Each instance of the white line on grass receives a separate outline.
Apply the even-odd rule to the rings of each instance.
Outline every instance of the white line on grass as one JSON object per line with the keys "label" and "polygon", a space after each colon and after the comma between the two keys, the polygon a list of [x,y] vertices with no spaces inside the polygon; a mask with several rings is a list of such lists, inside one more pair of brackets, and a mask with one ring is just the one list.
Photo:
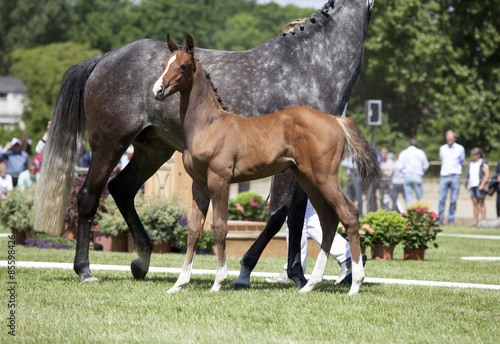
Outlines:
{"label": "white line on grass", "polygon": [[[465,288],[488,289],[500,290],[500,285],[478,284],[447,282],[395,279],[373,278],[365,278],[365,283],[393,284],[408,285],[431,286],[446,287]],[[14,264],[19,268],[46,268],[73,269],[73,263],[67,263],[33,262],[18,261]],[[124,265],[114,265],[90,264],[90,270],[97,270],[130,271],[130,266]],[[181,268],[172,268],[150,267],[148,272],[159,273],[169,273],[178,274],[181,272]],[[278,273],[260,272],[252,272],[252,277],[273,277],[278,275]],[[212,270],[193,269],[192,274],[209,274],[214,275],[216,271]],[[336,280],[337,276],[324,276],[324,280]],[[239,276],[239,271],[228,271],[228,275]],[[8,267],[7,261],[0,261],[0,267]]]}
{"label": "white line on grass", "polygon": [[475,261],[500,261],[500,257],[461,257],[462,260]]}
{"label": "white line on grass", "polygon": [[500,236],[488,235],[479,235],[461,234],[443,233],[439,233],[438,236],[457,237],[464,238],[483,239],[500,240]]}

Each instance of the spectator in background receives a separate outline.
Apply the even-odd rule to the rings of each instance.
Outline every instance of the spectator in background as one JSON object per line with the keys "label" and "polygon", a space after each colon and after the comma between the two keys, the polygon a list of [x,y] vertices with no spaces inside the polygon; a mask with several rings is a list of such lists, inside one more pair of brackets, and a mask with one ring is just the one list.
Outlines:
{"label": "spectator in background", "polygon": [[496,187],[497,196],[496,199],[496,205],[497,217],[499,217],[500,219],[500,160],[497,164],[496,170],[496,174],[495,175],[492,179],[494,178],[493,183]]}
{"label": "spectator in background", "polygon": [[459,194],[460,184],[462,171],[462,167],[465,163],[465,152],[464,147],[456,142],[456,135],[452,130],[448,130],[445,136],[446,142],[447,143],[440,147],[439,153],[441,162],[439,193],[439,209],[438,207],[439,217],[438,224],[442,225],[445,211],[445,206],[448,190],[450,190],[450,202],[448,216],[448,224],[452,224],[455,220],[456,204]]}
{"label": "spectator in background", "polygon": [[131,145],[130,145],[122,156],[119,163],[121,171],[122,170],[123,170],[130,161],[131,160],[134,153],[134,147]]}
{"label": "spectator in background", "polygon": [[13,184],[13,186],[17,186],[17,180],[19,175],[22,171],[26,170],[27,166],[30,161],[28,153],[22,150],[22,142],[17,138],[13,138],[11,141],[6,143],[6,144],[0,153],[0,161],[5,159],[7,166],[7,174],[11,175]]}
{"label": "spectator in background", "polygon": [[382,174],[381,179],[379,183],[380,201],[381,209],[389,211],[390,206],[389,206],[391,198],[390,194],[391,188],[391,179],[393,172],[393,166],[394,162],[392,158],[389,156],[389,152],[387,148],[382,148],[380,151],[381,155],[381,159],[380,166]]}
{"label": "spectator in background", "polygon": [[399,165],[404,177],[404,183],[405,201],[407,205],[413,204],[413,191],[415,191],[417,200],[421,200],[423,196],[423,176],[429,167],[429,163],[427,158],[425,152],[418,148],[417,147],[418,143],[416,139],[412,138],[409,143],[409,147],[400,153],[399,160]]}
{"label": "spectator in background", "polygon": [[353,202],[357,202],[357,207],[358,205],[360,217],[363,217],[363,209],[362,188],[362,184],[359,176],[359,172],[355,161],[353,161],[352,156],[348,156],[342,160],[341,165],[345,170],[346,168],[346,173],[351,183],[350,187],[347,193]]}
{"label": "spectator in background", "polygon": [[397,198],[400,193],[404,198],[404,176],[399,167],[399,156],[393,164],[392,173],[391,183],[391,187],[392,211],[404,212],[402,208],[398,207],[398,203]]}
{"label": "spectator in background", "polygon": [[478,223],[479,215],[480,212],[482,221],[486,219],[486,209],[484,201],[487,188],[488,188],[490,174],[488,165],[483,152],[480,148],[475,147],[471,151],[471,155],[472,161],[469,162],[466,175],[466,187],[470,192],[473,204],[474,217],[473,224],[475,227]]}
{"label": "spectator in background", "polygon": [[39,173],[36,172],[36,167],[35,163],[31,162],[30,162],[27,169],[19,174],[18,182],[17,187],[18,190],[23,191],[27,188],[31,188],[33,185],[37,184],[39,176]]}
{"label": "spectator in background", "polygon": [[47,129],[42,138],[38,142],[35,148],[36,153],[32,160],[36,167],[36,173],[39,173],[40,171],[43,158],[43,154],[45,150],[46,143],[48,139],[48,132],[50,127],[51,121],[49,121],[47,125]]}
{"label": "spectator in background", "polygon": [[6,171],[7,171],[7,167],[6,163],[2,162],[0,162],[0,200],[4,200],[7,199],[10,195],[13,189],[13,185],[12,178]]}
{"label": "spectator in background", "polygon": [[[85,146],[86,142],[83,138],[80,141],[79,149],[77,157],[77,167],[80,168],[89,168],[90,166],[91,156],[91,152],[87,150]],[[86,175],[87,171],[83,172],[77,172],[78,177],[79,176]]]}

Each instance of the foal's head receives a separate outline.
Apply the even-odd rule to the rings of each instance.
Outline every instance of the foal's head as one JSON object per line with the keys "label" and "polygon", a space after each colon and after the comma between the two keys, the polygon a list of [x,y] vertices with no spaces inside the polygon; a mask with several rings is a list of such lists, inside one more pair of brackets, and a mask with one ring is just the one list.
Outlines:
{"label": "foal's head", "polygon": [[163,100],[169,96],[179,91],[182,91],[191,84],[194,73],[196,69],[193,53],[194,51],[194,46],[193,39],[188,33],[186,40],[186,45],[184,49],[180,49],[173,43],[167,34],[167,41],[168,47],[172,54],[163,63],[164,72],[155,83],[153,89],[154,96],[158,100]]}

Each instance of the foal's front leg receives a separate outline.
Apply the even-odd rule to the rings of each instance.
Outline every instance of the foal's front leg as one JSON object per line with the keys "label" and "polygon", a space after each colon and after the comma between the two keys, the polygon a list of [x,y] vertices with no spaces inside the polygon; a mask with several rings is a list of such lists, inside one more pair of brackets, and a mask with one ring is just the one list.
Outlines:
{"label": "foal's front leg", "polygon": [[195,254],[199,241],[200,241],[210,201],[206,184],[193,181],[192,191],[193,195],[192,215],[188,227],[188,243],[185,261],[178,279],[173,287],[167,293],[175,293],[181,290],[189,283]]}
{"label": "foal's front leg", "polygon": [[228,230],[227,228],[228,212],[229,183],[220,176],[215,175],[213,176],[209,176],[209,188],[212,201],[213,211],[213,224],[212,229],[214,234],[217,251],[217,270],[214,284],[211,291],[219,291],[222,285],[226,282],[228,274],[227,271],[225,243]]}

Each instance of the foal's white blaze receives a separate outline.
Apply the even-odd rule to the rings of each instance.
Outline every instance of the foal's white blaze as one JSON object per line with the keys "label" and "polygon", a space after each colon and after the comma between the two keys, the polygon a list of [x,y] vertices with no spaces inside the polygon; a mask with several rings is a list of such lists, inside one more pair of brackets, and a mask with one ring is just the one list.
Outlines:
{"label": "foal's white blaze", "polygon": [[163,86],[162,80],[164,76],[167,72],[171,64],[172,63],[176,60],[176,56],[174,54],[169,60],[167,64],[167,66],[164,72],[163,73],[155,83],[153,89],[154,96],[156,96]]}

